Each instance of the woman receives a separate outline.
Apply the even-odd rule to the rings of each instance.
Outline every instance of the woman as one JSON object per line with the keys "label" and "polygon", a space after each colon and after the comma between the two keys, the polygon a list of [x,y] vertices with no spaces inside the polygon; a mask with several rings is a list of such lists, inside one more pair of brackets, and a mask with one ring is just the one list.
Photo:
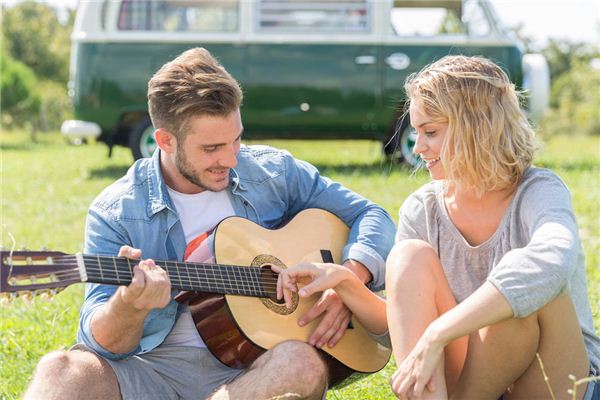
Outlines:
{"label": "woman", "polygon": [[[400,209],[397,242],[387,261],[387,311],[384,302],[359,286],[350,274],[331,264],[301,265],[283,272],[280,279],[280,294],[288,301],[297,281],[307,279],[313,282],[303,288],[306,294],[332,286],[358,317],[373,333],[383,333],[386,316],[393,349],[399,367],[389,382],[398,398],[456,399],[546,398],[550,396],[536,352],[543,362],[545,373],[556,398],[566,398],[573,385],[570,374],[579,378],[600,373],[600,341],[595,333],[586,289],[584,260],[568,189],[553,172],[532,166],[535,147],[534,133],[519,106],[518,95],[503,70],[488,60],[476,57],[448,56],[408,78],[406,85],[411,123],[418,133],[414,152],[420,155],[433,180],[408,197]],[[599,383],[578,386],[577,398],[600,399]]]}

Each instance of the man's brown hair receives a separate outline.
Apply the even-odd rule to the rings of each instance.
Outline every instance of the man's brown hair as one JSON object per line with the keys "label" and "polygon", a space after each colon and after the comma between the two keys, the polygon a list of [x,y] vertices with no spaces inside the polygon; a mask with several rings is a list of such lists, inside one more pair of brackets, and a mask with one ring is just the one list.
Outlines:
{"label": "man's brown hair", "polygon": [[148,108],[153,125],[156,129],[163,128],[169,131],[177,137],[185,137],[187,124],[190,117],[199,115],[226,116],[240,107],[242,99],[242,92],[238,83],[210,53],[205,48],[194,48],[186,51],[173,60],[162,66],[148,82]]}

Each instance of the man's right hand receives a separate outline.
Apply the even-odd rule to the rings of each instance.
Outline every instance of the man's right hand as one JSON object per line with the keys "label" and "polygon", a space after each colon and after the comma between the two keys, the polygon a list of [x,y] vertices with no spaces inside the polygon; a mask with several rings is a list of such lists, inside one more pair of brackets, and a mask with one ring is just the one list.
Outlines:
{"label": "man's right hand", "polygon": [[[169,278],[165,271],[154,263],[153,259],[148,259],[142,261],[133,268],[133,278],[131,283],[127,286],[120,287],[117,293],[125,304],[130,306],[137,310],[144,310],[148,311],[152,309],[165,307],[169,302],[171,298],[171,286]],[[141,256],[141,250],[133,248],[129,246],[121,246],[118,256],[134,259],[139,259]]]}
{"label": "man's right hand", "polygon": [[[126,353],[136,348],[141,340],[143,333],[143,324],[146,317],[152,309],[165,307],[171,299],[171,284],[166,272],[155,264],[151,259],[142,261],[133,268],[133,280],[128,286],[120,286],[112,297],[92,315],[91,329],[93,336],[98,343],[107,350],[114,353]],[[141,251],[128,246],[122,246],[119,252],[119,256],[138,260],[141,256]]]}

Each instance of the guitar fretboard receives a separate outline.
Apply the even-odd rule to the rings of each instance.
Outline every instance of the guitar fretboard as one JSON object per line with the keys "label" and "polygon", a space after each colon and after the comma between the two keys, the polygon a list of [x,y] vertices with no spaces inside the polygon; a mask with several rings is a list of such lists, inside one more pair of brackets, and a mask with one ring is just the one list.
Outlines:
{"label": "guitar fretboard", "polygon": [[[271,275],[270,271],[263,268],[246,266],[168,261],[156,261],[154,262],[166,271],[173,288],[181,290],[211,292],[209,293],[229,294],[265,298],[275,296],[276,290],[276,279]],[[115,285],[126,285],[131,282],[133,274],[133,268],[139,261],[126,258],[90,255],[83,255],[82,258],[88,282]]]}

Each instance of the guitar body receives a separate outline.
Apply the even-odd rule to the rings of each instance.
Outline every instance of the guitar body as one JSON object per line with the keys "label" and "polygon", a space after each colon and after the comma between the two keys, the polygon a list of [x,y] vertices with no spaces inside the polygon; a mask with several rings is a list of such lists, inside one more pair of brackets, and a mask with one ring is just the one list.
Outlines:
{"label": "guitar body", "polygon": [[[320,317],[301,328],[297,323],[299,317],[307,312],[319,298],[319,293],[303,300],[296,298],[292,312],[277,300],[233,295],[220,295],[204,293],[188,293],[177,299],[188,304],[197,328],[208,348],[222,363],[234,368],[247,368],[260,354],[286,340],[308,341],[310,335],[320,321]],[[270,276],[270,265],[275,264],[282,267],[292,266],[300,262],[333,262],[341,264],[342,249],[347,242],[349,229],[344,223],[332,214],[322,210],[310,209],[298,214],[291,222],[279,230],[268,230],[246,219],[235,217],[228,218],[219,224],[216,230],[214,243],[216,262],[222,264],[264,266],[265,276]],[[385,366],[390,356],[390,350],[374,341],[358,321],[354,319],[342,338],[334,348],[323,347],[330,369],[330,384],[334,385],[354,371],[366,373],[376,372]],[[266,280],[265,285],[273,285],[273,280]]]}

